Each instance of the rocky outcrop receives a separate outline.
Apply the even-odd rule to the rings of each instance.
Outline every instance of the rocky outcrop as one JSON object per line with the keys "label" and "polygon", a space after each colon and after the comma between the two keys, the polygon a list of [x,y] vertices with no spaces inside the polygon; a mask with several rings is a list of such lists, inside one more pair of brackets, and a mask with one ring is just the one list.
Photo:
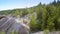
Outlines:
{"label": "rocky outcrop", "polygon": [[15,18],[11,17],[8,17],[0,19],[0,31],[5,31],[6,34],[10,34],[10,32],[15,31],[19,32],[17,33],[20,34],[29,34],[29,30],[30,30],[28,25],[21,22],[20,19]]}

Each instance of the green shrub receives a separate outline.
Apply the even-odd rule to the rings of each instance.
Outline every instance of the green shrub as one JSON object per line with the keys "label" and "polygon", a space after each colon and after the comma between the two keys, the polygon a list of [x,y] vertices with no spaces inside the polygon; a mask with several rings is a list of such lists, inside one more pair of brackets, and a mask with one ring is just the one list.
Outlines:
{"label": "green shrub", "polygon": [[30,25],[30,29],[32,30],[36,30],[36,25],[37,27],[36,23],[37,25],[36,21],[36,17],[35,19],[34,15],[31,16]]}

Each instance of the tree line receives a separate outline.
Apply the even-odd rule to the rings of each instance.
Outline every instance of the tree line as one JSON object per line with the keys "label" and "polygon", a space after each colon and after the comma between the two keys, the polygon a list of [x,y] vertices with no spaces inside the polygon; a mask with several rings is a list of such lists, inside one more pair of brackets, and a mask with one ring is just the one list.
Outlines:
{"label": "tree line", "polygon": [[56,30],[60,31],[60,0],[55,1],[57,0],[55,0],[51,3],[46,5],[44,4],[39,3],[35,8],[34,6],[35,11],[34,9],[35,13],[36,11],[37,17],[38,18],[34,18],[32,14],[32,16],[31,19],[32,17],[30,24],[31,31],[33,31],[42,30],[42,31],[46,29],[48,29],[50,31],[58,31]]}

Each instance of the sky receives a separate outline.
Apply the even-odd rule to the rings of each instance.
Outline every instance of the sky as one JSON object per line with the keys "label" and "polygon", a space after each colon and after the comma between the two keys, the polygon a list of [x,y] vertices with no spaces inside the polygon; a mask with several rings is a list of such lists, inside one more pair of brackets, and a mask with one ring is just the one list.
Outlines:
{"label": "sky", "polygon": [[37,5],[41,2],[43,4],[50,4],[48,3],[55,1],[53,0],[0,0],[0,10],[7,10],[12,9],[21,8],[32,7]]}

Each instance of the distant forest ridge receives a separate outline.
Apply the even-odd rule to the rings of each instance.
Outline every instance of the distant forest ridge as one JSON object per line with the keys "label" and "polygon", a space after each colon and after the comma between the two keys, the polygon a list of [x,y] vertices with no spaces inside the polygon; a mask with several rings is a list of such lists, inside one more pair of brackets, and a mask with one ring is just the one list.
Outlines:
{"label": "distant forest ridge", "polygon": [[[12,14],[13,16],[20,15],[22,16],[23,15],[25,15],[29,13],[36,12],[37,7],[40,6],[38,7],[42,6],[46,5],[44,6],[53,5],[56,7],[58,7],[60,4],[60,0],[56,0],[58,1],[54,0],[53,2],[47,5],[43,4],[41,4],[41,2],[36,6],[35,6],[28,8],[24,8],[16,9],[8,10],[4,10],[0,11],[0,14],[3,15],[4,14],[5,15]],[[20,14],[22,13],[22,15]]]}

